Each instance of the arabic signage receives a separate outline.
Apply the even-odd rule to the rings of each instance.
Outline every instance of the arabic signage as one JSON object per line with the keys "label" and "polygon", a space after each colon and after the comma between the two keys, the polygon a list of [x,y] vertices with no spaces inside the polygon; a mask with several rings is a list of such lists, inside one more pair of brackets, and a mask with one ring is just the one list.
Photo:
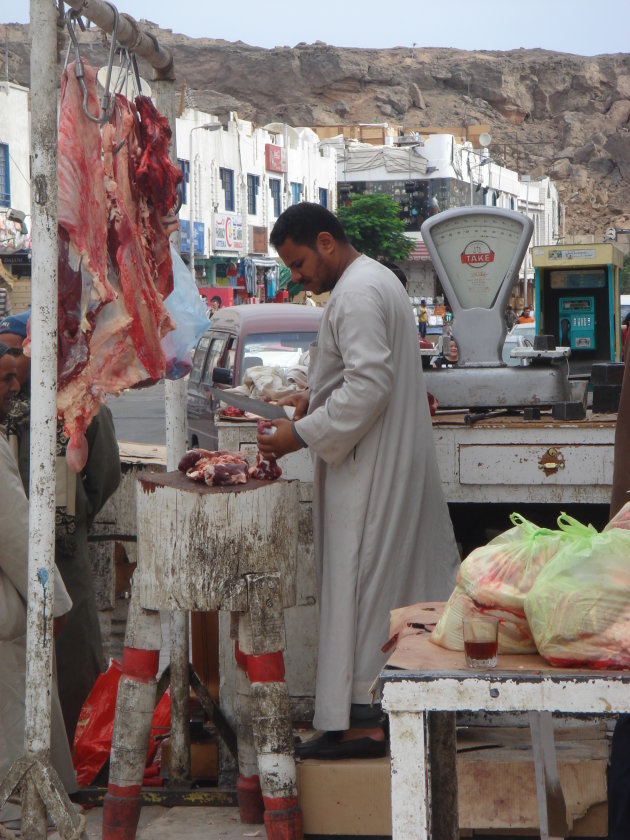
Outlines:
{"label": "arabic signage", "polygon": [[243,246],[243,234],[242,219],[238,216],[231,214],[221,214],[217,213],[214,217],[213,232],[213,249],[221,251],[240,251]]}
{"label": "arabic signage", "polygon": [[[195,234],[194,246],[195,254],[201,257],[205,252],[205,227],[204,223],[195,221],[194,224],[194,236]],[[190,254],[190,221],[182,219],[180,222],[180,252],[184,254]]]}
{"label": "arabic signage", "polygon": [[287,171],[286,160],[286,151],[283,147],[268,143],[265,146],[265,163],[267,171],[282,173]]}

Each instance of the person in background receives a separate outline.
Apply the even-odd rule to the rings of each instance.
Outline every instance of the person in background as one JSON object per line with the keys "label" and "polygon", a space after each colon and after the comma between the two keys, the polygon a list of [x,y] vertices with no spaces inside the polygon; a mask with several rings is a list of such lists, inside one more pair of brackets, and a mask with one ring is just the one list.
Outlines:
{"label": "person in background", "polygon": [[312,292],[308,289],[305,293],[305,305],[313,307],[316,307],[317,305],[315,301],[312,296]]}
{"label": "person in background", "polygon": [[[60,700],[69,741],[73,741],[76,726],[82,706],[97,677],[106,667],[95,597],[88,545],[88,530],[96,515],[118,486],[121,476],[119,452],[111,413],[104,405],[86,431],[89,452],[86,466],[80,475],[75,475],[66,464],[65,451],[68,440],[59,422],[57,432],[56,522],[55,559],[73,604],[66,623],[55,642]],[[16,354],[16,368],[21,390],[13,400],[7,419],[8,440],[17,460],[25,491],[29,492],[30,441],[30,359],[21,352],[30,311],[0,320],[0,341],[6,342]]]}
{"label": "person in background", "polygon": [[222,307],[222,302],[220,296],[216,295],[211,298],[210,305],[207,312],[208,318],[212,318],[212,316]]}
{"label": "person in background", "polygon": [[508,332],[512,329],[517,322],[518,318],[511,305],[509,303],[506,308],[505,315],[505,320]]}
{"label": "person in background", "polygon": [[5,316],[10,315],[12,310],[10,300],[8,296],[8,291],[4,286],[0,285],[0,318],[4,318]]}
{"label": "person in background", "polygon": [[[4,779],[13,763],[24,754],[25,683],[26,669],[26,622],[29,506],[15,460],[6,437],[5,426],[11,402],[20,390],[13,351],[7,344],[0,341],[0,601],[2,607],[0,611],[0,779]],[[77,786],[55,681],[53,678],[51,694],[51,761],[68,793],[76,792]],[[54,574],[54,632],[58,630],[62,619],[70,610],[71,602],[60,575]],[[0,823],[9,829],[20,829],[21,806],[8,801],[0,811]]]}
{"label": "person in background", "polygon": [[525,306],[520,317],[518,319],[518,323],[535,323],[535,319],[532,314],[529,306]]}
{"label": "person in background", "polygon": [[420,308],[418,312],[418,328],[421,338],[426,338],[427,327],[428,319],[428,313],[425,299],[421,299]]}
{"label": "person in background", "polygon": [[311,345],[307,390],[283,400],[295,406],[294,420],[273,420],[274,433],[256,438],[263,457],[281,456],[307,446],[314,456],[313,533],[320,619],[314,727],[323,734],[295,747],[298,757],[333,758],[373,757],[385,754],[385,738],[379,705],[371,706],[370,686],[387,659],[381,650],[389,635],[389,611],[418,601],[446,599],[454,587],[459,557],[439,475],[426,390],[419,357],[418,334],[408,296],[398,278],[385,266],[355,251],[336,217],[320,205],[303,202],[288,208],[278,219],[269,238],[296,282],[316,294],[330,292],[315,345]]}

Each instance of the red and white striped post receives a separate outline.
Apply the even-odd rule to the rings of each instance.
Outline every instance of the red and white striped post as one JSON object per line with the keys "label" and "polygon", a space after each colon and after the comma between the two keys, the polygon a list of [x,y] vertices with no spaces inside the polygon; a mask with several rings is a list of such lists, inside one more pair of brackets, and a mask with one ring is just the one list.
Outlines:
{"label": "red and white striped post", "polygon": [[158,612],[142,609],[134,598],[133,589],[128,617],[122,666],[123,674],[119,684],[110,762],[110,772],[108,790],[104,800],[103,815],[102,840],[131,840],[135,838],[141,807],[141,790],[155,704],[161,635],[160,617]]}
{"label": "red and white striped post", "polygon": [[298,806],[293,734],[288,691],[284,678],[284,666],[283,651],[285,647],[284,617],[281,599],[280,576],[276,573],[246,575],[248,598],[248,611],[239,617],[239,652],[246,655],[247,673],[250,685],[251,717],[253,735],[265,812],[264,819],[268,840],[303,840],[302,814]]}
{"label": "red and white striped post", "polygon": [[237,667],[236,681],[237,703],[237,734],[239,777],[237,781],[237,792],[241,822],[248,824],[262,824],[264,820],[264,806],[260,782],[256,749],[254,744],[251,715],[250,683],[247,671],[247,655],[241,652],[238,641],[235,641],[235,656]]}

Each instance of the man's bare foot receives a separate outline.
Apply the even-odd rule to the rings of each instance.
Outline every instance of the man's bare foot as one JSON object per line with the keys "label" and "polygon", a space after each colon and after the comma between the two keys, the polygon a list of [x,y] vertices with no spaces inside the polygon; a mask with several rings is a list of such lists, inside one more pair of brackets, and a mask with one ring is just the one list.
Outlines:
{"label": "man's bare foot", "polygon": [[365,727],[367,728],[351,727],[342,734],[341,741],[347,741],[356,740],[360,738],[370,738],[375,741],[385,741],[385,735],[382,727],[380,725],[375,727]]}

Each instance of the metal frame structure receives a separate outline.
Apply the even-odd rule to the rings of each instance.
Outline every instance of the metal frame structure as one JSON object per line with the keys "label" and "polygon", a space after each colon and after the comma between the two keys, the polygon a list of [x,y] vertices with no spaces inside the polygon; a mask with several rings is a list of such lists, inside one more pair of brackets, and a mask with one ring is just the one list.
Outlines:
{"label": "metal frame structure", "polygon": [[[54,574],[56,407],[57,373],[57,76],[57,10],[54,0],[30,0],[32,173],[31,178],[32,232],[32,281],[31,350],[32,366],[31,451],[26,674],[25,713],[25,754],[11,768],[0,786],[0,804],[17,791],[23,796],[22,835],[28,840],[46,838],[48,810],[64,840],[85,837],[85,820],[74,809],[50,761],[50,733],[51,719],[50,688],[52,677],[53,627],[52,579]],[[135,20],[126,14],[119,15],[111,4],[97,0],[66,0],[66,4],[109,34],[117,24],[117,43],[150,62],[156,73],[158,107],[175,126],[175,108],[173,62],[170,52],[161,48],[154,37],[142,31]],[[185,447],[184,382],[166,383],[166,433],[168,466],[173,469]],[[188,688],[188,626],[186,613],[173,613],[171,681],[182,689],[173,688],[174,705],[182,705],[183,688]],[[174,717],[173,764],[189,776],[189,749],[186,757],[188,712],[182,721],[180,709]]]}

